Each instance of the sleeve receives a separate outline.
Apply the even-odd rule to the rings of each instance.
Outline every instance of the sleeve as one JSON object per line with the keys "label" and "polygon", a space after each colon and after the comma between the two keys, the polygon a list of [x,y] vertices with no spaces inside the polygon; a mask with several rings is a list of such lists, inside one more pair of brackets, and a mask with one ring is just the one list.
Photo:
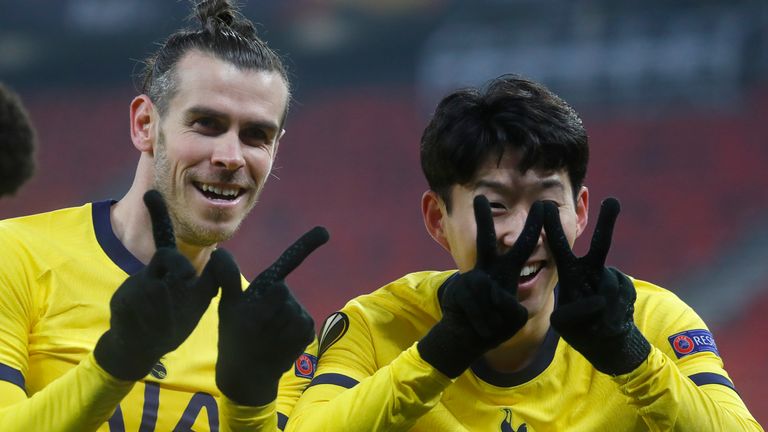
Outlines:
{"label": "sleeve", "polygon": [[0,232],[0,338],[0,431],[82,431],[95,430],[110,417],[119,403],[131,389],[134,383],[117,380],[101,369],[91,355],[69,371],[30,398],[26,395],[25,378],[28,372],[28,335],[36,320],[37,304],[30,288],[36,284],[34,261],[20,242]]}
{"label": "sleeve", "polygon": [[298,400],[313,377],[317,364],[317,340],[315,339],[305,350],[290,369],[283,374],[280,380],[277,399],[269,404],[258,407],[251,407],[239,405],[222,395],[222,400],[220,406],[220,417],[222,421],[222,432],[249,431],[258,430],[265,431],[284,430],[289,416]]}
{"label": "sleeve", "polygon": [[670,317],[665,320],[668,325],[659,325],[657,329],[641,329],[653,346],[649,358],[634,371],[614,378],[621,390],[637,408],[641,416],[651,431],[696,431],[707,430],[740,431],[763,431],[761,427],[752,416],[741,399],[723,366],[714,339],[701,318],[688,306],[670,293],[664,303],[644,308],[650,314],[638,321],[648,321],[652,315],[657,323],[660,317]]}
{"label": "sleeve", "polygon": [[378,431],[391,431],[408,430],[421,419],[425,425],[433,426],[440,423],[440,419],[433,416],[421,418],[437,405],[444,389],[453,381],[435,369],[420,357],[415,344],[398,355],[388,364],[380,368],[376,365],[375,352],[370,332],[355,308],[345,308],[345,312],[334,314],[326,322],[326,328],[330,319],[341,317],[338,321],[343,330],[335,332],[335,339],[328,344],[323,337],[317,374],[298,402],[291,416],[287,431],[355,430]]}
{"label": "sleeve", "polygon": [[18,399],[14,404],[9,396],[2,398],[6,405],[0,408],[0,430],[8,432],[48,431],[52,432],[63,431],[95,431],[108,420],[120,402],[132,389],[134,382],[124,381],[116,379],[100,368],[91,354],[77,366],[28,399],[22,392],[14,390],[19,388],[7,382],[0,383],[0,392],[7,396],[6,390],[12,390]]}
{"label": "sleeve", "polygon": [[220,406],[220,413],[223,420],[221,424],[221,432],[249,431],[273,431],[278,429],[278,418],[276,415],[276,401],[260,407],[252,407],[239,405],[222,395]]}

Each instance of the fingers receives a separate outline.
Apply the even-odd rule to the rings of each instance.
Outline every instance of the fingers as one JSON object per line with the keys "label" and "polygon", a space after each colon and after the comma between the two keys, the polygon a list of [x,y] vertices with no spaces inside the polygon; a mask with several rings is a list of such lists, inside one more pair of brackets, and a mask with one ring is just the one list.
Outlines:
{"label": "fingers", "polygon": [[149,190],[144,195],[144,201],[150,215],[154,240],[156,248],[159,249],[163,247],[172,248],[176,247],[174,232],[172,223],[162,195],[156,190]]}
{"label": "fingers", "polygon": [[592,264],[603,266],[605,262],[610,248],[615,222],[620,211],[620,205],[617,199],[610,197],[603,201],[598,219],[587,256]]}
{"label": "fingers", "polygon": [[532,253],[538,242],[541,232],[543,222],[544,204],[540,201],[535,201],[531,207],[524,225],[523,229],[512,248],[506,255],[515,258],[519,264],[523,264]]}
{"label": "fingers", "polygon": [[257,278],[260,282],[271,282],[284,279],[294,270],[316,249],[327,242],[329,239],[328,231],[323,227],[317,226],[306,233],[289,247],[269,268],[260,274]]}
{"label": "fingers", "polygon": [[213,251],[208,262],[203,270],[201,275],[196,284],[195,291],[200,293],[209,300],[215,295],[219,286],[222,288],[222,296],[221,303],[226,303],[242,292],[241,278],[238,266],[232,256],[225,249],[218,249]]}
{"label": "fingers", "polygon": [[487,270],[495,258],[497,248],[496,235],[489,201],[484,195],[479,195],[474,198],[473,205],[475,218],[477,227],[476,238],[477,259],[475,268]]}
{"label": "fingers", "polygon": [[551,251],[559,268],[563,265],[575,258],[567,238],[562,227],[559,216],[559,211],[556,204],[551,201],[543,201],[543,208],[544,218],[543,222],[544,228],[547,234],[547,241]]}

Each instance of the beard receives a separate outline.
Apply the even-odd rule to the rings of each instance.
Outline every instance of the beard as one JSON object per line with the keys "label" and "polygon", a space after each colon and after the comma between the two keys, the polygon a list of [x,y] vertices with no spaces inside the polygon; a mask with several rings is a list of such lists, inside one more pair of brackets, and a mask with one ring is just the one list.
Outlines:
{"label": "beard", "polygon": [[[234,235],[245,217],[251,210],[256,202],[256,198],[249,204],[243,215],[232,224],[230,215],[226,214],[224,210],[217,208],[206,209],[205,220],[215,222],[214,227],[209,227],[197,221],[195,215],[185,202],[183,196],[183,184],[178,184],[173,181],[173,176],[170,162],[168,158],[164,135],[161,130],[155,151],[154,160],[155,179],[152,187],[159,191],[165,200],[173,225],[176,237],[183,242],[193,246],[208,247],[229,239]],[[235,175],[230,172],[221,172],[219,181],[228,182],[232,181]]]}

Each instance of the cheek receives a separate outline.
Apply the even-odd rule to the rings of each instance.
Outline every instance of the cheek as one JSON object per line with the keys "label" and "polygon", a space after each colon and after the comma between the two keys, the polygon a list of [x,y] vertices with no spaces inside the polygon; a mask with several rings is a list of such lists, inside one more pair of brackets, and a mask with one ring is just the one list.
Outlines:
{"label": "cheek", "polygon": [[271,170],[273,162],[273,157],[271,153],[260,149],[255,149],[246,156],[246,162],[250,175],[255,179],[262,179],[266,178]]}
{"label": "cheek", "polygon": [[562,227],[572,248],[578,235],[578,227],[576,214],[572,211],[568,211],[562,212],[562,210],[560,214],[561,221]]}

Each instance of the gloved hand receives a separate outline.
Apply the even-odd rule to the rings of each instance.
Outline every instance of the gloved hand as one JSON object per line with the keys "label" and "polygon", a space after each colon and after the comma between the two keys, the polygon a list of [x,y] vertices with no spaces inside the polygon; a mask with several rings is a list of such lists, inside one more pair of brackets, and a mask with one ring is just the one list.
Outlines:
{"label": "gloved hand", "polygon": [[495,230],[489,202],[485,196],[476,196],[473,202],[477,231],[476,239],[477,255],[476,265],[471,271],[453,276],[444,289],[441,300],[442,317],[418,343],[417,347],[422,358],[448,377],[455,378],[465,371],[472,363],[486,352],[515,335],[527,323],[528,311],[517,301],[517,289],[520,272],[537,244],[542,226],[542,202],[537,202],[532,205],[522,231],[512,248],[504,254],[498,254]]}
{"label": "gloved hand", "polygon": [[256,277],[244,292],[241,287],[240,273],[233,259],[228,254],[227,276],[223,279],[221,300],[219,306],[219,329],[218,358],[216,366],[216,383],[221,392],[230,399],[241,405],[254,406],[264,405],[276,399],[279,380],[312,341],[315,335],[313,319],[291,294],[284,280],[313,251],[328,241],[329,235],[325,228],[316,227],[305,234],[292,245],[268,268]]}
{"label": "gloved hand", "polygon": [[218,289],[217,273],[222,263],[221,255],[214,251],[199,279],[190,261],[176,250],[173,227],[161,194],[151,189],[143,197],[150,214],[156,251],[148,265],[137,273],[128,277],[116,290],[110,302],[111,316],[109,329],[101,336],[94,349],[94,355],[97,362],[105,371],[118,379],[136,381],[147,375],[162,356],[178,347],[193,331]]}
{"label": "gloved hand", "polygon": [[614,376],[630,372],[640,365],[650,353],[650,344],[634,324],[633,317],[636,292],[631,280],[616,269],[606,268],[604,264],[610,247],[615,221],[620,210],[619,202],[613,198],[608,198],[602,204],[589,252],[581,258],[574,256],[560,221],[557,206],[551,202],[544,202],[544,225],[549,246],[557,265],[559,280],[559,287],[556,307],[550,318],[551,323],[565,341],[582,354],[599,371]]}

